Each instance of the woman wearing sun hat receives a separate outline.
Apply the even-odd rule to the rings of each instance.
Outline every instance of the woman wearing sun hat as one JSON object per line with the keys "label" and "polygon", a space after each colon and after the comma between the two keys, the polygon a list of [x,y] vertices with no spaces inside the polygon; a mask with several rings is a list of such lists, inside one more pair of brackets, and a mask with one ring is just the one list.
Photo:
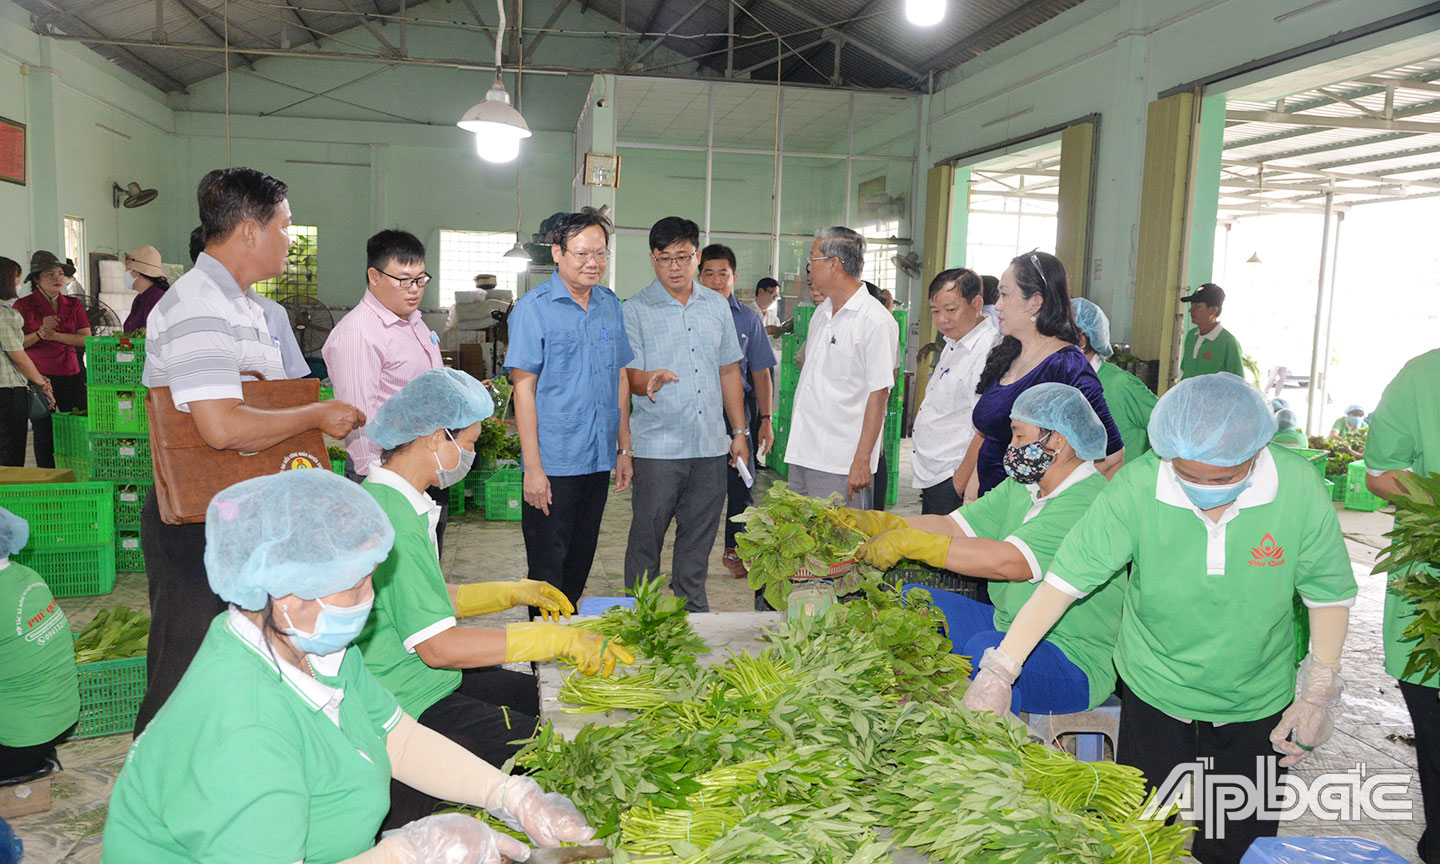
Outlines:
{"label": "woman wearing sun hat", "polygon": [[[15,301],[13,308],[22,314],[25,350],[39,372],[50,379],[58,411],[65,412],[87,408],[86,378],[77,351],[91,333],[83,299],[64,294],[65,285],[75,270],[52,253],[41,249],[31,256],[28,278],[32,293]],[[49,416],[33,421],[35,462],[38,467],[54,468],[52,421]]]}
{"label": "woman wearing sun hat", "polygon": [[155,247],[147,245],[138,248],[124,256],[123,262],[126,268],[124,276],[127,287],[138,293],[123,324],[123,330],[128,333],[145,327],[148,314],[171,286],[163,272],[161,255]]}

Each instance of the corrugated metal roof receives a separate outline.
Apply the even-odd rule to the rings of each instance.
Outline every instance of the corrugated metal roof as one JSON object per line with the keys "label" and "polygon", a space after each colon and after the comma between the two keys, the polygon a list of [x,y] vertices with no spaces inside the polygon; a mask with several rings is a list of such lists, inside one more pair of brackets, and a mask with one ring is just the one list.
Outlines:
{"label": "corrugated metal roof", "polygon": [[[628,36],[629,58],[644,57],[627,72],[675,74],[680,70],[649,49],[660,35],[665,48],[695,60],[708,74],[726,69],[727,2],[734,4],[736,37],[732,68],[758,80],[776,81],[776,48],[782,55],[778,77],[791,83],[840,84],[851,87],[921,89],[929,72],[941,73],[1079,4],[1083,0],[951,0],[944,20],[932,28],[909,25],[897,0],[622,0],[584,0],[581,7],[619,22],[624,5],[624,26],[637,35]],[[39,29],[75,36],[142,43],[122,46],[93,44],[94,50],[160,89],[173,92],[225,70],[225,54],[146,47],[155,38],[157,2],[164,19],[164,39],[172,43],[218,46],[228,37],[236,65],[251,62],[244,49],[280,50],[344,33],[362,23],[362,15],[396,15],[402,0],[248,0],[223,4],[218,0],[16,0],[34,15]],[[550,11],[527,8],[527,30]],[[341,46],[335,50],[375,50],[368,36],[362,46]]]}

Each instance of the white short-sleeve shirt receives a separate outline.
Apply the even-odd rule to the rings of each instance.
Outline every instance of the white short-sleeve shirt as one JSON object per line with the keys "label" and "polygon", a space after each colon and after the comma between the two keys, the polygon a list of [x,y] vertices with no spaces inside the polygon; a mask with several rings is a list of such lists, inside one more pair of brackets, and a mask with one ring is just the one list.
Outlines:
{"label": "white short-sleeve shirt", "polygon": [[[859,444],[867,401],[872,392],[892,387],[898,362],[898,325],[889,311],[862,288],[854,293],[838,311],[833,309],[832,299],[824,299],[810,321],[806,345],[806,359],[797,385],[790,436],[787,446],[787,463],[831,474],[848,474]],[[870,455],[870,472],[876,471],[884,435],[878,435]]]}
{"label": "white short-sleeve shirt", "polygon": [[1001,335],[995,323],[990,318],[984,318],[960,340],[945,339],[946,344],[926,387],[925,396],[915,419],[913,429],[913,488],[925,489],[951,477],[962,462],[975,433],[971,414],[978,397],[976,388],[988,354]]}

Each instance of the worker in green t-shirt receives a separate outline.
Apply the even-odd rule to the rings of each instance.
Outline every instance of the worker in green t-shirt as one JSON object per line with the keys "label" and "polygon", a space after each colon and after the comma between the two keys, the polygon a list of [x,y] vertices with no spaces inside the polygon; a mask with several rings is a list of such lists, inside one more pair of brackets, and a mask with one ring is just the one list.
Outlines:
{"label": "worker in green t-shirt", "polygon": [[1244,373],[1241,348],[1236,337],[1218,322],[1225,299],[1225,291],[1213,283],[1206,283],[1190,295],[1180,299],[1190,305],[1189,315],[1195,327],[1185,333],[1180,359],[1181,377],[1187,379],[1223,371],[1243,378]]}
{"label": "worker in green t-shirt", "polygon": [[[866,562],[886,570],[904,558],[922,561],[930,566],[988,580],[991,605],[941,590],[932,591],[937,605],[945,611],[949,635],[958,653],[977,657],[999,645],[1016,614],[1040,584],[1064,538],[1107,484],[1093,463],[1105,456],[1107,438],[1104,426],[1080,390],[1057,381],[1038,384],[1017,397],[1011,411],[1012,439],[1002,462],[1008,478],[981,497],[948,514],[904,517],[877,512],[844,510],[842,517],[872,537],[859,553]],[[1115,679],[1111,653],[1120,621],[1124,578],[1113,579],[1092,596],[1068,610],[1032,655],[1026,676],[1016,682],[1014,711],[1054,715],[1088,710],[1106,701],[1114,690]]]}
{"label": "worker in green t-shirt", "polygon": [[1303,449],[1308,447],[1308,438],[1301,427],[1298,415],[1287,407],[1275,411],[1277,430],[1271,442],[1294,449]]}
{"label": "worker in green t-shirt", "polygon": [[400,864],[424,861],[526,859],[530,849],[465,813],[425,816],[375,840],[390,803],[391,777],[451,800],[482,808],[543,847],[588,840],[594,832],[565,797],[544,792],[535,780],[501,772],[410,716],[366,668],[359,651],[350,647],[372,610],[372,573],[391,551],[395,531],[373,498],[352,482],[327,470],[291,470],[243,481],[217,493],[206,510],[204,563],[210,588],[230,606],[212,620],[198,652],[166,704],[133,744],[110,797],[101,863],[181,864],[203,861],[261,864]]}
{"label": "worker in green t-shirt", "polygon": [[0,719],[0,781],[33,775],[54,759],[56,748],[72,734],[79,718],[80,706],[73,640],[67,619],[45,582],[35,571],[8,559],[26,546],[30,534],[27,520],[0,507]]}
{"label": "worker in green t-shirt", "polygon": [[1100,380],[1105,401],[1124,442],[1127,459],[1137,459],[1149,449],[1147,426],[1158,397],[1139,378],[1115,364],[1104,361],[1115,353],[1111,342],[1108,315],[1097,305],[1086,298],[1072,298],[1077,328],[1082,332],[1080,346]]}
{"label": "worker in green t-shirt", "polygon": [[[1371,419],[1365,454],[1366,485],[1373,494],[1390,496],[1406,494],[1400,478],[1407,471],[1424,476],[1440,472],[1440,348],[1410,359],[1386,388]],[[1418,672],[1405,676],[1405,669],[1416,640],[1404,637],[1404,630],[1417,618],[1416,604],[1391,587],[1386,592],[1383,625],[1385,671],[1397,679],[1414,725],[1416,755],[1426,827],[1417,847],[1419,858],[1428,864],[1440,864],[1440,691],[1440,675],[1428,675]]]}
{"label": "worker in green t-shirt", "polygon": [[[1152,787],[1167,786],[1173,771],[1207,759],[1211,775],[1239,775],[1254,784],[1257,759],[1266,758],[1262,798],[1248,817],[1203,814],[1192,855],[1204,864],[1237,864],[1255,837],[1275,835],[1278,775],[1329,739],[1341,691],[1340,659],[1357,586],[1336,515],[1319,475],[1297,454],[1268,444],[1275,431],[1274,417],[1259,392],[1237,376],[1219,373],[1182,381],[1159,399],[1149,429],[1153,453],[1122,468],[1065,539],[1044,581],[1019,612],[1001,646],[985,654],[964,701],[970,708],[1003,712],[1010,704],[1011,688],[1033,648],[1072,604],[1094,594],[1128,563],[1132,568],[1113,658],[1124,687],[1116,759],[1140,769]],[[1310,652],[1296,675],[1292,597],[1298,592],[1309,612]],[[1276,766],[1271,750],[1284,755]]]}
{"label": "worker in green t-shirt", "polygon": [[[447,488],[462,480],[471,467],[482,421],[491,415],[494,404],[482,383],[458,370],[442,368],[423,372],[383,403],[365,429],[368,437],[383,449],[380,464],[372,467],[363,488],[377,501],[395,529],[395,547],[375,572],[375,607],[357,641],[367,667],[409,715],[497,767],[521,749],[515,742],[530,736],[539,720],[539,691],[536,676],[501,668],[501,663],[569,658],[586,674],[610,674],[616,662],[634,662],[630,653],[596,632],[543,621],[510,624],[503,629],[458,627],[456,619],[529,605],[556,619],[575,611],[564,593],[548,583],[526,580],[447,585],[438,562],[435,531],[440,509],[423,491],[430,487]],[[402,783],[393,783],[391,808],[384,827],[395,827],[433,811],[439,799]]]}

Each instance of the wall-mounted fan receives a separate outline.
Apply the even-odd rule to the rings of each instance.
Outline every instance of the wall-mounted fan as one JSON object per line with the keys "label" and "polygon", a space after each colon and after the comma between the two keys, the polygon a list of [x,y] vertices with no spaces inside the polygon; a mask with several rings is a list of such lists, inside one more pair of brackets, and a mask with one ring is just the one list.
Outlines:
{"label": "wall-mounted fan", "polygon": [[919,278],[922,268],[922,261],[918,253],[912,251],[903,256],[895,255],[891,257],[891,262],[899,269],[911,278]]}
{"label": "wall-mounted fan", "polygon": [[109,306],[97,299],[91,299],[86,305],[86,313],[92,336],[101,336],[110,335],[120,330],[122,323],[120,318]]}
{"label": "wall-mounted fan", "polygon": [[307,357],[318,356],[334,325],[333,316],[329,308],[312,297],[304,295],[292,295],[276,301],[287,311],[291,326],[302,353]]}
{"label": "wall-mounted fan", "polygon": [[156,189],[143,189],[138,182],[132,182],[123,187],[117,183],[112,184],[112,204],[117,209],[123,207],[129,209],[137,208],[149,203],[156,199],[159,193]]}

